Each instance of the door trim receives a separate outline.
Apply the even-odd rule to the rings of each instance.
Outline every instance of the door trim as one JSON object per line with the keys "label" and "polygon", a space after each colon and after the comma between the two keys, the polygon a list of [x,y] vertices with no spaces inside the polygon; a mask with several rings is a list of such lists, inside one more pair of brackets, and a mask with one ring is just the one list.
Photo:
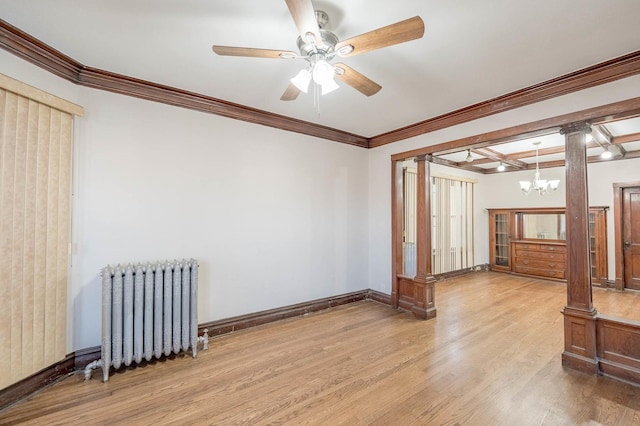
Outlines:
{"label": "door trim", "polygon": [[613,183],[614,199],[614,204],[613,208],[614,220],[615,246],[615,286],[616,290],[624,290],[625,286],[624,255],[622,237],[622,216],[623,204],[622,193],[625,188],[636,187],[640,187],[640,181],[634,181],[636,182],[618,183]]}

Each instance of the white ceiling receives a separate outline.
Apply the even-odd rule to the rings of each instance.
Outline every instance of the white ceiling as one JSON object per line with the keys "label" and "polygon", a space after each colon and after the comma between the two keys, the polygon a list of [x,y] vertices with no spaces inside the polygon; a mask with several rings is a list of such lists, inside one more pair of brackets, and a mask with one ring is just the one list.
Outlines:
{"label": "white ceiling", "polygon": [[244,105],[370,137],[399,128],[605,61],[640,49],[640,1],[636,0],[438,0],[400,0],[380,2],[357,0],[314,2],[316,9],[328,11],[331,21],[329,28],[342,40],[419,14],[424,21],[426,29],[422,39],[344,59],[345,63],[383,86],[379,93],[369,98],[340,82],[341,89],[322,97],[319,117],[315,112],[311,95],[301,94],[295,102],[284,102],[279,99],[289,81],[304,65],[304,61],[217,56],[210,50],[213,44],[288,50],[296,50],[296,27],[283,0],[84,0],[0,0],[0,18],[8,22],[85,65],[195,92]]}

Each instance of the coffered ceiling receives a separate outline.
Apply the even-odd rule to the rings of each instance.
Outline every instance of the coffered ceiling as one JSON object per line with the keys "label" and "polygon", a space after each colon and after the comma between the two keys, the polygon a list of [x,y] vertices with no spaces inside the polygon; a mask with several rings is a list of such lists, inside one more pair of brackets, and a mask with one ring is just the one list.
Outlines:
{"label": "coffered ceiling", "polygon": [[[546,134],[533,137],[516,138],[480,148],[459,148],[445,152],[433,153],[439,163],[453,167],[471,170],[482,174],[534,169],[537,160],[540,168],[564,166],[565,136],[552,129]],[[640,116],[618,120],[591,124],[591,133],[587,135],[587,158],[589,162],[612,161],[635,158],[640,158]],[[503,170],[498,169],[501,164],[505,166]],[[609,156],[602,153],[609,152]]]}
{"label": "coffered ceiling", "polygon": [[[391,2],[339,1],[313,1],[315,8],[328,12],[329,27],[341,40],[414,16],[422,17],[426,30],[423,38],[344,59],[345,63],[381,85],[381,91],[370,98],[339,81],[340,89],[321,97],[319,115],[314,107],[312,95],[301,95],[292,103],[279,100],[289,81],[304,65],[305,61],[217,56],[210,50],[213,44],[296,51],[297,29],[283,0],[239,1],[203,0],[135,0],[89,1],[0,0],[1,19],[77,62],[81,71],[96,69],[221,100],[225,109],[230,104],[265,112],[289,119],[300,121],[369,139],[507,94],[638,51],[640,36],[640,2],[629,0],[553,0],[529,1],[495,0],[481,2],[474,0],[402,0]],[[491,168],[491,163],[480,163],[479,158],[476,167]]]}

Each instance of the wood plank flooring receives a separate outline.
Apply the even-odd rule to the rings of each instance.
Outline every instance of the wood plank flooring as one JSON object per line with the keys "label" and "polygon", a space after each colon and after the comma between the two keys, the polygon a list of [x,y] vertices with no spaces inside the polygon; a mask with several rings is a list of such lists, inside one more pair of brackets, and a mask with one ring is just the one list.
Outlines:
{"label": "wood plank flooring", "polygon": [[[192,424],[427,425],[640,425],[640,388],[603,377],[590,376],[561,367],[563,344],[562,309],[566,300],[565,284],[488,272],[480,272],[436,283],[437,319],[419,322],[413,316],[370,301],[356,302],[303,317],[274,323],[212,339],[208,352],[200,352],[197,359],[186,356],[113,374],[108,383],[101,383],[99,369],[92,380],[84,383],[81,375],[72,376],[0,413],[0,424],[110,424]],[[594,289],[594,302],[599,312],[639,319],[640,295]]]}

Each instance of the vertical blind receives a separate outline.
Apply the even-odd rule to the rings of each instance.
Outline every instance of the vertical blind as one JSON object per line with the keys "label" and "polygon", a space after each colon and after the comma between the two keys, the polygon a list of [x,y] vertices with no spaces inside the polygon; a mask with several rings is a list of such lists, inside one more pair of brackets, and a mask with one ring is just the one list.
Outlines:
{"label": "vertical blind", "polygon": [[416,252],[417,200],[417,169],[404,167],[403,172],[403,263],[403,274],[411,277],[416,275]]}
{"label": "vertical blind", "polygon": [[473,182],[444,177],[433,176],[431,188],[432,192],[431,202],[432,222],[432,274],[439,274],[468,268],[474,266],[473,235]]}
{"label": "vertical blind", "polygon": [[[40,102],[54,98],[50,95],[0,75],[0,167],[0,299],[3,305],[0,311],[0,390],[64,358],[66,350],[67,284],[70,219],[71,149],[73,114],[82,113],[81,108],[73,104],[65,111]],[[55,104],[64,108],[66,102],[56,98]]]}

